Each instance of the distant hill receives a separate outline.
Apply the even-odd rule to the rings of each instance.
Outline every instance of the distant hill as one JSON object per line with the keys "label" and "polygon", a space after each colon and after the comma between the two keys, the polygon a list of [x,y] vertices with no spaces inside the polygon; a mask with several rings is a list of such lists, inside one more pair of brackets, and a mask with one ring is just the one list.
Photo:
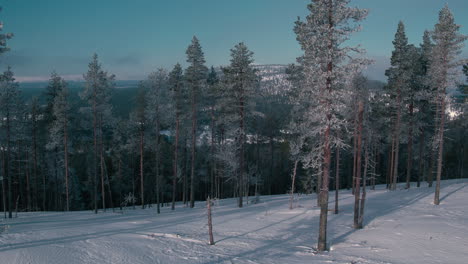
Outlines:
{"label": "distant hill", "polygon": [[[255,65],[254,68],[258,70],[258,73],[262,79],[261,86],[261,91],[267,95],[285,95],[291,88],[291,84],[287,81],[287,77],[285,71],[288,65],[275,64],[271,65]],[[118,116],[127,118],[134,104],[134,100],[136,93],[136,89],[140,81],[138,80],[118,80],[116,83],[116,88],[112,97],[111,102],[114,107],[114,113]],[[25,102],[29,100],[34,96],[38,97],[41,103],[45,103],[45,90],[49,82],[22,82],[20,85]],[[79,93],[84,87],[85,83],[82,81],[67,81],[70,92],[70,95],[73,102],[84,103],[79,101]],[[371,89],[383,89],[385,84],[382,82],[373,80],[369,80],[369,82]]]}

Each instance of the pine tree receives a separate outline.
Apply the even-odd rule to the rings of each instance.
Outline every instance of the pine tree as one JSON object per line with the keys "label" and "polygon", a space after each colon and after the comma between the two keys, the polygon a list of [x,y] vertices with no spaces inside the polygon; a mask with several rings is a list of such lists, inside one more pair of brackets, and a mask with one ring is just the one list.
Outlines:
{"label": "pine tree", "polygon": [[172,99],[175,115],[175,136],[173,165],[172,202],[171,209],[175,210],[176,192],[177,180],[178,176],[179,152],[179,144],[180,128],[181,116],[183,113],[184,104],[185,100],[184,93],[184,87],[183,72],[182,68],[180,64],[176,64],[172,70],[169,75],[169,86],[172,93]]}
{"label": "pine tree", "polygon": [[68,101],[68,91],[66,83],[60,76],[56,76],[54,77],[60,79],[61,84],[61,88],[55,98],[53,106],[53,110],[52,114],[54,118],[52,125],[49,129],[49,142],[46,148],[53,149],[59,148],[63,149],[63,161],[64,167],[65,187],[66,205],[65,210],[70,211],[69,190],[69,130],[69,113],[70,107]]}
{"label": "pine tree", "polygon": [[391,190],[396,190],[396,187],[398,175],[398,167],[400,144],[400,136],[402,128],[403,103],[406,98],[411,75],[411,62],[409,56],[409,47],[404,24],[400,21],[398,25],[398,28],[393,42],[394,48],[391,59],[391,67],[385,73],[388,78],[388,85],[390,89],[391,101],[390,105],[394,114],[394,121],[392,134],[391,171],[390,169]]}
{"label": "pine tree", "polygon": [[158,69],[157,71],[150,74],[146,84],[149,89],[147,97],[146,108],[147,119],[154,133],[155,141],[154,147],[155,159],[155,166],[154,170],[156,181],[156,193],[157,213],[160,213],[161,177],[162,179],[161,170],[161,137],[160,133],[163,123],[164,111],[166,106],[164,102],[166,98],[165,95],[167,91],[168,79],[168,73],[163,69]]}
{"label": "pine tree", "polygon": [[[102,70],[101,64],[99,63],[97,54],[94,54],[91,61],[88,66],[88,72],[83,76],[86,82],[86,85],[83,91],[80,95],[82,99],[86,100],[90,106],[90,112],[92,116],[93,130],[94,154],[93,164],[94,168],[94,210],[97,215],[98,209],[98,158],[99,152],[101,157],[101,189],[103,208],[105,211],[105,201],[104,182],[102,148],[103,118],[109,114],[110,89],[112,88],[115,77]],[[98,136],[101,136],[101,144],[98,144]]]}
{"label": "pine tree", "polygon": [[12,171],[12,143],[14,142],[15,134],[14,132],[16,128],[20,111],[19,106],[20,95],[19,84],[15,81],[14,74],[9,67],[0,77],[0,108],[2,120],[5,132],[4,145],[3,149],[6,149],[6,153],[4,159],[4,171],[3,186],[7,185],[7,197],[8,217],[12,219],[13,201],[12,192],[13,194],[12,185],[13,178]]}
{"label": "pine tree", "polygon": [[137,95],[135,99],[135,106],[133,110],[130,114],[129,127],[132,131],[130,133],[133,141],[133,145],[138,149],[139,161],[140,185],[140,197],[142,209],[146,208],[145,207],[145,174],[144,159],[146,140],[146,131],[149,125],[148,116],[146,112],[147,102],[146,98],[147,94],[147,90],[145,85],[142,81],[139,86]]}
{"label": "pine tree", "polygon": [[190,90],[191,94],[191,113],[192,117],[191,138],[191,166],[190,189],[190,208],[193,208],[195,204],[195,172],[196,157],[197,125],[197,121],[198,103],[201,90],[205,85],[208,70],[205,64],[204,54],[198,39],[194,36],[191,44],[187,49],[186,53],[189,66],[185,72],[185,79]]}
{"label": "pine tree", "polygon": [[434,145],[437,151],[437,163],[436,186],[434,200],[434,204],[437,205],[440,203],[440,182],[441,178],[443,161],[444,131],[446,111],[446,90],[454,81],[454,75],[453,70],[461,65],[465,62],[457,60],[457,56],[461,53],[461,49],[464,42],[468,37],[459,33],[460,26],[455,23],[453,15],[447,5],[439,12],[439,20],[431,34],[432,39],[434,43],[431,54],[429,72],[431,83],[437,91],[436,96],[437,103],[436,122],[437,120],[436,134],[434,138]]}
{"label": "pine tree", "polygon": [[208,75],[207,82],[208,89],[206,99],[208,104],[208,108],[210,119],[211,136],[210,137],[210,197],[216,197],[215,190],[217,185],[216,164],[215,154],[216,150],[215,148],[216,128],[217,110],[219,98],[220,90],[219,79],[216,71],[213,66],[212,66],[210,71]]}
{"label": "pine tree", "polygon": [[[421,85],[420,89],[416,94],[417,99],[415,106],[418,110],[415,116],[416,123],[419,130],[419,159],[417,183],[417,187],[420,187],[420,183],[426,173],[424,171],[426,142],[426,135],[431,126],[430,126],[433,121],[434,112],[433,114],[432,94],[434,94],[428,80],[428,72],[432,47],[433,47],[431,40],[429,31],[425,31],[423,37],[423,41],[420,46],[420,57],[419,61],[420,67],[420,73],[418,77],[418,81]],[[427,180],[430,188],[432,185],[432,169],[428,174]]]}
{"label": "pine tree", "polygon": [[[237,127],[235,130],[234,136],[236,140],[236,159],[238,163],[237,166],[237,185],[239,197],[238,202],[239,207],[243,206],[243,193],[245,182],[245,154],[246,132],[246,118],[254,91],[255,86],[258,80],[255,69],[252,67],[253,59],[253,52],[250,51],[244,43],[238,43],[231,51],[231,65],[223,69],[226,87],[226,98],[229,102],[226,102],[230,109],[232,116],[233,127]],[[237,123],[239,125],[233,125]]]}
{"label": "pine tree", "polygon": [[327,249],[327,224],[329,180],[331,157],[331,149],[342,143],[334,137],[332,131],[343,125],[344,121],[336,115],[333,110],[339,108],[342,84],[347,80],[347,76],[351,75],[368,61],[363,59],[354,59],[350,57],[353,50],[362,51],[356,48],[351,48],[344,45],[350,34],[358,30],[357,23],[366,17],[368,11],[349,7],[349,0],[314,0],[307,6],[310,12],[305,21],[297,21],[294,29],[304,54],[297,59],[303,68],[306,81],[301,95],[304,104],[308,106],[306,110],[308,120],[304,121],[310,126],[306,136],[317,140],[309,150],[310,151],[309,166],[314,167],[321,173],[320,197],[319,201],[321,209],[320,216],[318,244],[318,250],[323,251]]}

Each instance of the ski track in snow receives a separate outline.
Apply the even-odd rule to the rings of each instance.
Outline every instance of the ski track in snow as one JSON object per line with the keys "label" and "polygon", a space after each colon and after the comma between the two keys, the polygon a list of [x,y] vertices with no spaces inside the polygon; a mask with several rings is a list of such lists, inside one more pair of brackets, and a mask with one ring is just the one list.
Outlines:
{"label": "ski track in snow", "polygon": [[[432,205],[433,189],[424,185],[420,188],[403,189],[403,183],[397,191],[391,192],[378,185],[375,191],[369,190],[367,196],[364,227],[361,231],[352,228],[354,198],[349,191],[343,190],[340,195],[340,211],[339,215],[329,214],[328,237],[331,247],[330,252],[320,253],[315,251],[319,212],[314,195],[300,195],[299,206],[292,210],[288,209],[289,196],[285,195],[263,196],[258,204],[249,204],[239,210],[234,199],[219,200],[213,208],[214,234],[216,245],[210,247],[207,242],[207,222],[204,202],[198,202],[193,210],[179,204],[174,212],[164,206],[159,216],[154,208],[144,209],[126,209],[124,213],[102,212],[96,215],[92,211],[19,213],[19,218],[0,221],[0,231],[5,224],[8,229],[0,234],[0,264],[22,264],[129,263],[141,264],[152,263],[239,263],[243,264],[264,263],[331,263],[378,264],[439,263],[464,264],[468,262],[468,180],[450,180],[442,183],[440,206]],[[330,208],[334,203],[334,195],[330,192]]]}

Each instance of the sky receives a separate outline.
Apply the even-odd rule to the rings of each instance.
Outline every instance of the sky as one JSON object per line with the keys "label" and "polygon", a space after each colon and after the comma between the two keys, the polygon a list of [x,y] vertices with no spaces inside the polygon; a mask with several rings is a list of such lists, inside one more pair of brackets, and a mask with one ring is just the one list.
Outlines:
{"label": "sky", "polygon": [[[293,26],[299,15],[302,19],[309,13],[306,7],[310,0],[40,0],[0,0],[0,5],[3,9],[0,18],[4,25],[3,32],[11,32],[16,36],[7,43],[11,51],[0,56],[0,69],[11,66],[19,81],[46,81],[54,70],[68,79],[74,80],[81,78],[93,53],[97,53],[105,70],[116,75],[117,79],[143,79],[149,73],[160,67],[171,69],[176,62],[185,64],[185,51],[194,34],[200,39],[206,58],[208,67],[229,64],[229,51],[236,43],[243,42],[254,52],[255,64],[286,64],[295,62],[301,51],[293,32]],[[462,25],[461,33],[468,34],[468,0],[352,0],[351,5],[370,9],[369,17],[362,23],[363,30],[351,37],[350,44],[361,44],[367,51],[367,55],[376,62],[365,72],[372,79],[385,80],[384,71],[389,65],[392,43],[399,20],[405,23],[409,42],[419,46],[424,30],[433,28],[438,19],[438,12],[447,3],[454,14],[456,23]],[[468,50],[465,46],[462,57],[468,57]]]}

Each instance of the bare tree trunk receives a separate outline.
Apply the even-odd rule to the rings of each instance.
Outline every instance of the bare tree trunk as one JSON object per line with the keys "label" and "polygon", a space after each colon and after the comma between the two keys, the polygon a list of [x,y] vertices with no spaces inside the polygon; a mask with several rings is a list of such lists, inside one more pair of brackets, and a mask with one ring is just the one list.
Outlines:
{"label": "bare tree trunk", "polygon": [[171,210],[175,210],[176,190],[177,181],[178,159],[178,151],[179,131],[179,116],[177,112],[176,115],[176,119],[175,138],[174,154],[173,175],[173,180],[172,197],[172,201]]}
{"label": "bare tree trunk", "polygon": [[445,97],[444,99],[445,92],[445,88],[440,96],[440,119],[438,135],[439,139],[438,140],[438,155],[437,168],[436,183],[436,187],[434,199],[434,204],[439,206],[440,202],[440,185],[442,169],[443,152],[444,136],[445,114]]}
{"label": "bare tree trunk", "polygon": [[388,164],[386,178],[386,188],[389,189],[391,188],[391,181],[393,173],[393,168],[394,150],[394,141],[393,132],[392,135],[392,142],[391,147],[389,150]]}
{"label": "bare tree trunk", "polygon": [[294,167],[292,177],[292,182],[290,196],[289,204],[289,208],[290,210],[293,209],[294,193],[295,184],[296,174],[298,164],[298,160],[297,159],[294,163]]}
{"label": "bare tree trunk", "polygon": [[99,213],[98,212],[98,188],[97,167],[97,158],[98,154],[97,137],[97,113],[96,96],[96,91],[94,92],[93,101],[93,128],[94,148],[94,200],[95,214]]}
{"label": "bare tree trunk", "polygon": [[423,169],[424,157],[423,159],[424,143],[424,130],[421,129],[420,141],[419,152],[419,168],[417,182],[417,186],[419,189],[421,180],[422,179],[425,177],[422,174],[424,173]]}
{"label": "bare tree trunk", "polygon": [[187,205],[187,199],[188,201],[187,192],[187,184],[188,166],[188,162],[187,143],[187,139],[185,136],[184,143],[184,160],[185,166],[184,164],[183,181],[183,204],[186,205]]}
{"label": "bare tree trunk", "polygon": [[29,173],[29,158],[28,151],[26,151],[26,163],[25,167],[26,185],[26,189],[27,207],[27,211],[31,211],[31,186],[30,181],[31,181]]}
{"label": "bare tree trunk", "polygon": [[407,166],[406,185],[406,189],[410,189],[410,184],[412,165],[412,155],[413,135],[413,104],[411,101],[409,108],[410,120],[409,124],[408,139],[408,149]]}
{"label": "bare tree trunk", "polygon": [[1,154],[2,152],[2,166],[3,170],[2,187],[2,197],[3,203],[4,217],[6,220],[7,216],[7,200],[5,184],[6,184],[6,179],[5,174],[6,176],[6,168],[5,155],[5,151],[2,147]]}
{"label": "bare tree trunk", "polygon": [[338,146],[336,149],[336,163],[335,182],[335,208],[334,213],[337,214],[339,213],[339,198],[340,180],[340,157],[340,150]]}
{"label": "bare tree trunk", "polygon": [[[157,212],[159,215],[160,211],[160,129],[159,116],[156,121],[156,151],[155,149],[156,159],[156,196]],[[156,110],[157,113],[160,110]]]}
{"label": "bare tree trunk", "polygon": [[210,198],[208,195],[207,202],[207,207],[208,223],[209,241],[210,246],[215,244],[213,236],[212,227],[212,221],[211,204]]}
{"label": "bare tree trunk", "polygon": [[271,195],[271,182],[273,181],[274,171],[274,140],[273,136],[270,136],[270,174],[268,179],[267,180],[268,195]]}
{"label": "bare tree trunk", "polygon": [[355,191],[354,196],[355,194],[354,215],[354,228],[357,229],[361,228],[359,224],[359,207],[360,191],[361,169],[361,161],[362,141],[362,137],[363,115],[363,103],[359,101],[358,108],[358,127],[356,157],[356,165],[355,169],[356,173],[355,186]]}
{"label": "bare tree trunk", "polygon": [[210,149],[211,153],[210,162],[211,160],[210,177],[211,175],[210,184],[211,182],[210,188],[210,192],[212,197],[216,197],[215,194],[215,171],[216,167],[215,152],[215,117],[214,106],[212,106],[211,111],[211,144]]}
{"label": "bare tree trunk", "polygon": [[69,178],[68,159],[68,134],[67,130],[68,130],[67,126],[67,122],[65,121],[63,130],[64,134],[64,153],[65,173],[65,177],[66,197],[66,211],[69,211]]}
{"label": "bare tree trunk", "polygon": [[243,196],[242,191],[244,184],[244,143],[245,139],[244,130],[244,101],[243,94],[240,99],[240,113],[239,111],[240,119],[240,130],[239,141],[240,139],[239,146],[240,150],[239,151],[239,183],[239,190],[238,207],[241,208],[243,207]]}
{"label": "bare tree trunk", "polygon": [[141,201],[142,209],[146,208],[145,207],[144,192],[144,169],[143,165],[144,155],[144,141],[143,143],[144,137],[144,132],[141,128],[140,133],[140,183],[141,197]]}
{"label": "bare tree trunk", "polygon": [[358,228],[362,229],[363,227],[364,212],[366,197],[366,189],[367,179],[368,159],[368,150],[366,146],[365,155],[365,160],[363,178],[363,182],[362,195],[360,203],[359,219],[358,224]]}
{"label": "bare tree trunk", "polygon": [[119,152],[118,157],[118,170],[119,188],[119,205],[121,212],[122,210],[122,181],[123,181],[122,177],[121,160],[121,155]]}
{"label": "bare tree trunk", "polygon": [[191,134],[192,138],[191,159],[191,168],[190,189],[190,208],[194,207],[195,203],[194,198],[195,200],[195,165],[196,159],[195,161],[196,153],[196,136],[197,120],[197,116],[196,109],[197,103],[196,98],[195,91],[192,91],[192,127]]}
{"label": "bare tree trunk", "polygon": [[[38,184],[39,180],[38,181],[37,164],[37,120],[36,113],[37,112],[33,111],[32,122],[33,122],[32,127],[32,131],[33,155],[33,176],[35,180],[36,186],[35,190],[36,198],[36,207],[40,207],[37,205],[38,199],[38,192],[39,188]],[[43,205],[43,209],[45,212],[45,195],[44,198]]]}
{"label": "bare tree trunk", "polygon": [[356,177],[357,157],[357,147],[358,127],[358,112],[356,112],[355,115],[354,124],[353,143],[353,165],[352,184],[352,193],[354,196],[355,192],[355,185]]}
{"label": "bare tree trunk", "polygon": [[105,193],[105,189],[104,170],[104,163],[103,150],[104,146],[103,139],[103,129],[102,124],[103,120],[102,119],[103,117],[102,112],[99,119],[100,145],[100,161],[101,181],[101,186],[102,202],[104,213],[106,210]]}
{"label": "bare tree trunk", "polygon": [[395,151],[394,164],[393,169],[392,190],[396,190],[398,174],[399,151],[399,143],[400,133],[401,113],[401,92],[399,89],[397,92],[397,119],[396,121],[394,134],[395,140],[395,147],[394,145]]}
{"label": "bare tree trunk", "polygon": [[10,145],[11,135],[10,118],[9,111],[6,116],[6,131],[7,135],[6,140],[7,155],[5,161],[6,159],[6,177],[8,180],[8,210],[9,214],[8,217],[12,219],[12,180],[10,168]]}
{"label": "bare tree trunk", "polygon": [[[323,251],[327,250],[327,227],[328,209],[329,187],[329,179],[331,155],[330,140],[331,128],[330,124],[331,116],[331,102],[325,100],[326,113],[327,125],[324,136],[324,152],[322,171],[322,183],[320,187],[320,209],[319,232],[317,251]],[[329,95],[331,94],[332,87],[332,81],[331,77],[333,69],[333,62],[329,60],[327,67],[328,76],[326,82],[325,92]],[[333,27],[333,0],[328,0],[329,5],[328,12],[329,12],[328,17],[329,21],[328,21],[330,32]],[[331,36],[329,36],[328,50],[332,51],[333,44]]]}

